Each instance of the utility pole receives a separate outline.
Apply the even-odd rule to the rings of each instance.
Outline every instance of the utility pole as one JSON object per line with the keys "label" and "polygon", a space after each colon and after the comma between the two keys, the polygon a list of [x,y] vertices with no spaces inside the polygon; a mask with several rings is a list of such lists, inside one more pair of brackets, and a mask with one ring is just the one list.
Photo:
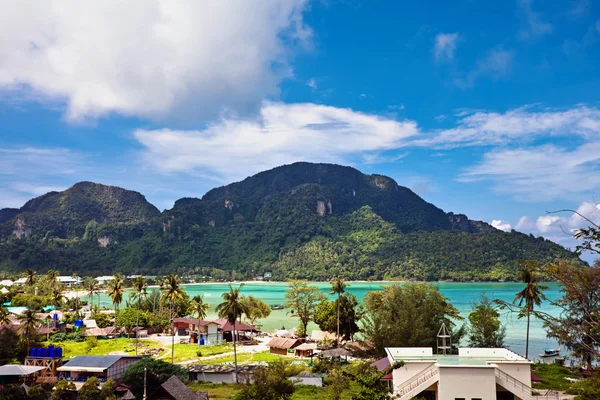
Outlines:
{"label": "utility pole", "polygon": [[144,368],[144,387],[143,400],[145,400],[147,399],[146,388],[146,380],[147,368]]}

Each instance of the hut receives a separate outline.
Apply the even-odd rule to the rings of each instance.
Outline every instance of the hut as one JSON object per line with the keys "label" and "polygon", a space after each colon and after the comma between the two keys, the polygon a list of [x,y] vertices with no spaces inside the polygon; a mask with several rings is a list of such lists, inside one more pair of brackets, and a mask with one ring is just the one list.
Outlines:
{"label": "hut", "polygon": [[317,346],[313,343],[304,343],[294,348],[296,357],[312,357],[314,352]]}
{"label": "hut", "polygon": [[270,353],[275,354],[284,355],[295,354],[295,348],[301,345],[301,341],[297,339],[279,338],[273,338],[267,345],[270,349]]}
{"label": "hut", "polygon": [[[235,327],[235,331],[238,340],[243,341],[245,337],[251,336],[253,334],[259,332],[257,328],[253,325],[240,322],[236,322]],[[226,318],[222,318],[214,321],[215,323],[219,324],[219,329],[222,333],[223,337],[223,340],[230,342],[233,341],[233,336],[234,326]]]}
{"label": "hut", "polygon": [[194,392],[190,389],[176,376],[171,376],[168,380],[164,382],[156,392],[147,397],[150,400],[208,400],[208,393],[204,392]]}

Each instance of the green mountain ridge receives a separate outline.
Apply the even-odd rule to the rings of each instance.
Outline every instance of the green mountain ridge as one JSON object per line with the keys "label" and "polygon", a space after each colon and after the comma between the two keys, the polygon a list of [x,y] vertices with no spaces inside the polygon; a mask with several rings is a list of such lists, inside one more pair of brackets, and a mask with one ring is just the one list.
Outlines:
{"label": "green mountain ridge", "polygon": [[422,199],[409,189],[382,175],[366,175],[353,168],[329,164],[294,163],[259,173],[242,181],[210,190],[201,198],[184,198],[176,201],[172,209],[161,212],[137,192],[83,181],[62,192],[51,192],[27,202],[21,209],[0,209],[0,267],[12,271],[33,267],[39,270],[57,269],[63,272],[82,272],[104,274],[115,270],[153,274],[194,269],[210,276],[215,268],[224,271],[235,271],[238,276],[249,277],[269,271],[278,279],[297,278],[324,280],[336,274],[349,279],[430,279],[467,280],[514,279],[517,259],[530,258],[545,262],[560,258],[578,260],[577,255],[550,241],[516,232],[502,232],[484,222],[471,220],[462,214],[447,213]]}

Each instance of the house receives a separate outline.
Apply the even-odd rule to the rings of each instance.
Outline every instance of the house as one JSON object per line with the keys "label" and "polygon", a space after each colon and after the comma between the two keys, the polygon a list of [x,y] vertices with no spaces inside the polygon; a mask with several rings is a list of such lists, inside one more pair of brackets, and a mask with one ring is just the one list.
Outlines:
{"label": "house", "polygon": [[0,281],[0,286],[4,286],[9,287],[13,285],[13,281],[8,279],[7,279]]}
{"label": "house", "polygon": [[74,278],[75,277],[69,276],[56,276],[56,281],[64,284],[69,287],[74,286],[72,285],[77,285],[82,284],[83,280],[82,278],[78,276]]}
{"label": "house", "polygon": [[105,285],[108,281],[110,281],[114,279],[114,276],[101,276],[94,279],[101,285]]}
{"label": "house", "polygon": [[148,397],[148,400],[208,400],[208,393],[204,392],[194,392],[190,389],[176,376],[171,376],[168,380],[163,383],[159,389]]}
{"label": "house", "polygon": [[[374,362],[369,365],[376,368],[379,372],[383,371],[391,365],[389,360],[388,357],[384,357],[379,360]],[[385,385],[391,389],[393,384],[393,376],[392,372],[389,372],[389,373],[381,377],[380,379]]]}
{"label": "house", "polygon": [[304,343],[294,348],[296,357],[312,357],[316,348],[316,344],[312,343]]}
{"label": "house", "polygon": [[391,366],[398,361],[403,361],[405,365],[392,371],[393,395],[400,400],[407,400],[417,396],[428,400],[483,399],[512,400],[531,400],[531,380],[530,361],[505,348],[459,348],[459,355],[433,355],[433,348],[386,348],[387,358]]}
{"label": "house", "polygon": [[[222,333],[223,337],[223,340],[230,342],[234,340],[232,334],[234,327],[226,318],[222,318],[214,321],[215,323],[219,324],[219,329]],[[238,340],[240,340],[240,336],[245,336],[250,335],[253,333],[257,333],[258,331],[254,325],[243,323],[238,321],[235,325],[235,331],[237,335]]]}
{"label": "house", "polygon": [[29,385],[33,384],[39,375],[45,368],[40,366],[12,365],[4,365],[0,367],[0,388],[4,385],[11,384],[24,383]]}
{"label": "house", "polygon": [[[222,336],[219,332],[220,324],[213,321],[205,321],[194,318],[174,318],[174,325],[177,334],[181,336],[190,336],[190,343],[198,343],[199,339],[200,344],[212,345],[221,343],[223,340]],[[201,337],[198,338],[198,332]]]}
{"label": "house", "polygon": [[297,339],[279,338],[273,338],[267,345],[270,349],[270,353],[274,354],[285,355],[294,355],[295,353],[294,347],[295,348],[301,345],[301,341]]}
{"label": "house", "polygon": [[27,281],[27,278],[25,277],[21,278],[17,279],[19,280],[13,282],[14,285],[25,285]]}
{"label": "house", "polygon": [[57,369],[58,372],[63,374],[75,381],[85,381],[91,377],[96,377],[103,381],[110,379],[119,379],[127,368],[132,364],[142,359],[142,356],[131,356],[109,355],[107,356],[76,356]]}
{"label": "house", "polygon": [[[191,381],[199,381],[215,383],[236,383],[234,365],[218,364],[212,365],[193,365],[188,367],[189,375],[188,379]],[[255,365],[239,365],[237,373],[239,383],[252,382],[252,375],[254,371],[259,366]]]}

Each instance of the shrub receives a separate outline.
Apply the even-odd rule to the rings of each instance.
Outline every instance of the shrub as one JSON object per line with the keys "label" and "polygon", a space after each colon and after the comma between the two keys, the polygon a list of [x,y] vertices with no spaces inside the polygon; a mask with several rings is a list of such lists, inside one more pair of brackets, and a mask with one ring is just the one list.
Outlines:
{"label": "shrub", "polygon": [[87,337],[86,342],[86,351],[87,353],[91,352],[92,349],[98,346],[98,341],[96,337]]}

